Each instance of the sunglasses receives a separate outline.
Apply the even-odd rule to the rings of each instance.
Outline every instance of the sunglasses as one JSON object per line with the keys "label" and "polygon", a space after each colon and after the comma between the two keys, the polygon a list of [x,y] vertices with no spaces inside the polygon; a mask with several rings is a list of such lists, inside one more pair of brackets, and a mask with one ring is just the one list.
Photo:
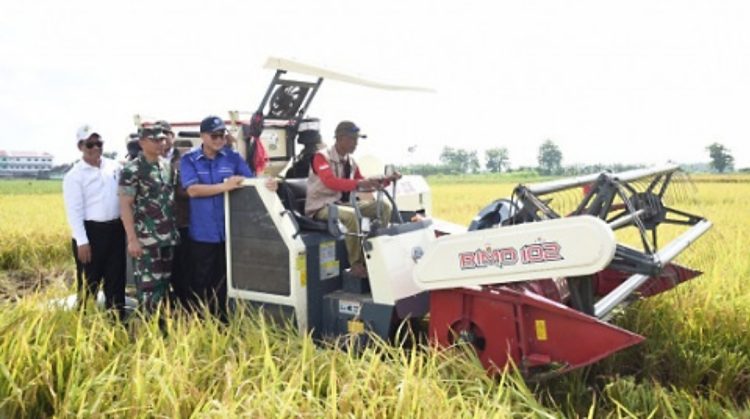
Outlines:
{"label": "sunglasses", "polygon": [[212,133],[211,135],[210,133],[210,138],[214,140],[220,139],[224,139],[225,137],[225,133]]}
{"label": "sunglasses", "polygon": [[95,147],[102,148],[103,146],[103,142],[101,141],[94,141],[90,142],[85,142],[84,144],[87,149],[91,149]]}

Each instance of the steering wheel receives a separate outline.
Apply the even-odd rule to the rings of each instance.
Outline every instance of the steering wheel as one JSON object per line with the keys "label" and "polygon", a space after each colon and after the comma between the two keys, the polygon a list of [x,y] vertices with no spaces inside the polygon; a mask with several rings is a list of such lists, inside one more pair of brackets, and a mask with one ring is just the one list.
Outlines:
{"label": "steering wheel", "polygon": [[[391,203],[392,209],[390,223],[394,223],[403,224],[404,222],[398,209],[396,202],[387,190],[383,188],[375,188],[377,189],[366,190],[362,190],[358,192],[376,192],[376,217],[378,221],[382,218],[382,212],[384,197]],[[362,235],[362,222],[363,218],[356,195],[354,192],[350,194],[350,203],[354,210],[358,221],[357,226],[358,228],[357,235],[361,237]]]}

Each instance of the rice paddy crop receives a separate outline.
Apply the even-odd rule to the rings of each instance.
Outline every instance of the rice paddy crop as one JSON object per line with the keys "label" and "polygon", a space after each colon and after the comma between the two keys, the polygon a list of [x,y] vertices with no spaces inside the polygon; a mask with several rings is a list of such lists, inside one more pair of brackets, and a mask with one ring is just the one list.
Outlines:
{"label": "rice paddy crop", "polygon": [[[428,347],[399,348],[380,341],[361,350],[335,344],[319,345],[288,327],[270,324],[255,312],[238,311],[228,327],[199,317],[171,314],[162,325],[155,318],[137,319],[123,326],[91,307],[84,311],[51,309],[46,302],[50,297],[66,295],[72,268],[68,233],[60,193],[52,183],[32,194],[0,181],[0,296],[0,381],[0,417],[546,417],[579,416],[602,417],[750,417],[750,267],[747,239],[750,235],[750,177],[696,177],[694,196],[684,208],[705,216],[714,223],[714,228],[678,259],[681,263],[703,270],[705,274],[671,291],[628,307],[616,320],[619,325],[647,337],[645,342],[585,369],[541,383],[525,383],[514,371],[493,380],[487,377],[469,350],[438,351]],[[488,202],[508,195],[515,184],[497,179],[475,183],[442,179],[432,183],[434,215],[464,225]],[[17,282],[44,284],[39,287],[13,287]]]}

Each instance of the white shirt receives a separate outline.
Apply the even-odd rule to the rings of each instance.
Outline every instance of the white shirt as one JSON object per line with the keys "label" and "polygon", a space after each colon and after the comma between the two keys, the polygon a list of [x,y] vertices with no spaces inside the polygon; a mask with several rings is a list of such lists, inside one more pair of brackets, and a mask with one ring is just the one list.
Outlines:
{"label": "white shirt", "polygon": [[116,161],[102,157],[100,167],[92,166],[82,160],[76,163],[73,167],[65,176],[63,182],[63,193],[68,221],[74,238],[79,246],[89,243],[84,226],[84,221],[109,221],[120,217],[118,190],[118,185],[121,169],[121,165]]}

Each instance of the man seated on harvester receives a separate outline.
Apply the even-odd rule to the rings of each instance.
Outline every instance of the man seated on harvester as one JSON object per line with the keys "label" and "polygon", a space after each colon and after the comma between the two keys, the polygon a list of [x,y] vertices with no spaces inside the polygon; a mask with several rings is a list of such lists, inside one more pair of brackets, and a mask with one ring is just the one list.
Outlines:
{"label": "man seated on harvester", "polygon": [[[354,209],[350,204],[350,194],[362,191],[370,191],[387,186],[390,182],[398,179],[401,175],[397,172],[387,177],[383,176],[364,178],[351,155],[356,149],[359,138],[366,138],[355,124],[349,121],[342,121],[337,126],[335,132],[335,145],[321,150],[314,155],[307,182],[307,194],[305,206],[305,214],[319,220],[327,220],[329,216],[328,204],[335,203],[338,208],[339,220],[345,225],[349,232],[356,232],[358,220]],[[345,238],[349,262],[351,267],[350,274],[356,277],[365,278],[367,274],[359,238],[349,233]],[[377,215],[377,201],[370,201],[359,204],[361,216],[373,218]],[[384,227],[390,221],[392,208],[389,202],[383,200],[381,211],[381,222]]]}

